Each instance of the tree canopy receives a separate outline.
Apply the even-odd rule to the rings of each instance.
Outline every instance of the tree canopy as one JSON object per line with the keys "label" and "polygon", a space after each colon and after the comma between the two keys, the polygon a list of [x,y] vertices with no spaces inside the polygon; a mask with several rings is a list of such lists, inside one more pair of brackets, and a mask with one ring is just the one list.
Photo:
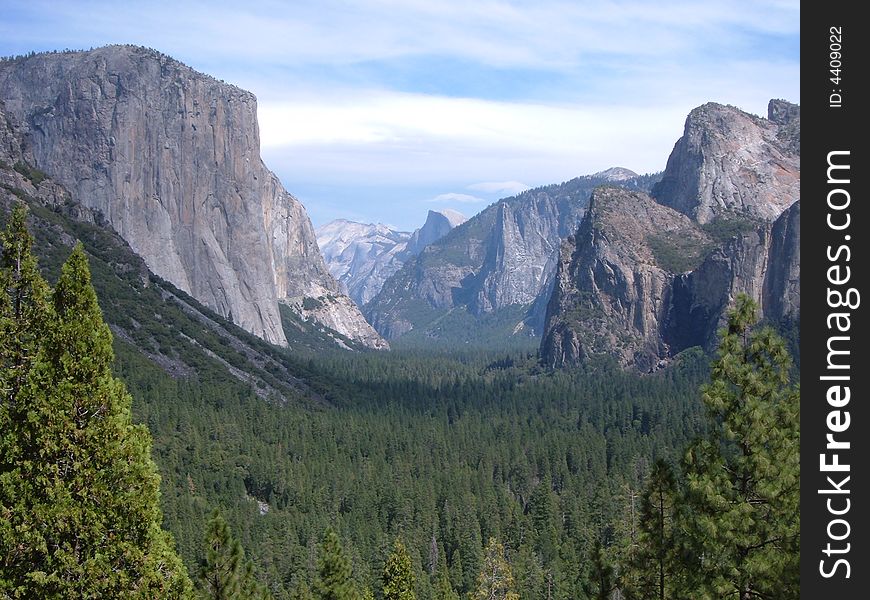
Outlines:
{"label": "tree canopy", "polygon": [[82,246],[78,244],[64,265],[53,292],[39,273],[32,251],[33,240],[26,227],[26,209],[16,207],[4,235],[0,271],[0,381],[3,391],[0,407],[0,594],[14,598],[52,597],[63,598],[190,598],[192,585],[167,533],[162,530],[159,500],[159,476],[150,456],[151,438],[146,428],[131,424],[130,397],[122,383],[112,375],[113,354],[111,333],[103,320],[90,279],[89,265]]}

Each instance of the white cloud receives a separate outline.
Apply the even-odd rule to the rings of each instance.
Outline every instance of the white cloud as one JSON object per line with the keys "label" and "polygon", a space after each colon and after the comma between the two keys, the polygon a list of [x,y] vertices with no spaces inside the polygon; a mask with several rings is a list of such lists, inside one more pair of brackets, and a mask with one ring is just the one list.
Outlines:
{"label": "white cloud", "polygon": [[428,202],[446,203],[448,202],[471,203],[481,203],[486,202],[486,200],[476,196],[460,193],[455,193],[451,192],[437,195]]}
{"label": "white cloud", "polygon": [[548,0],[523,3],[500,0],[440,0],[325,0],[287,4],[275,0],[243,3],[214,0],[179,3],[173,0],[157,0],[116,9],[113,2],[98,0],[85,3],[10,0],[11,8],[24,7],[49,27],[9,27],[5,34],[44,40],[53,35],[58,45],[135,41],[169,52],[206,59],[214,64],[225,62],[292,66],[309,65],[347,65],[407,57],[444,56],[501,68],[517,67],[553,70],[586,65],[601,53],[629,57],[680,56],[683,61],[710,47],[726,48],[746,34],[797,35],[799,24],[799,1],[722,0],[700,3],[693,0],[666,0],[656,3],[622,0],[617,2]]}
{"label": "white cloud", "polygon": [[501,194],[516,195],[531,188],[529,185],[516,181],[505,181],[501,182],[482,182],[468,185],[466,189],[493,194]]}
{"label": "white cloud", "polygon": [[[45,0],[6,0],[0,26],[0,50],[23,52],[33,49],[97,46],[108,43],[135,43],[153,47],[203,71],[256,93],[264,159],[292,191],[299,184],[347,186],[340,204],[350,205],[358,188],[404,187],[408,198],[426,198],[445,188],[512,196],[526,187],[558,182],[618,165],[640,172],[661,170],[691,108],[709,101],[728,103],[762,115],[771,96],[799,102],[799,2],[795,0],[664,0],[656,4],[640,0],[539,0],[533,3],[510,0],[321,0],[308,2],[207,0],[125,3],[122,10],[107,0],[56,3]],[[319,206],[330,198],[316,197]]]}

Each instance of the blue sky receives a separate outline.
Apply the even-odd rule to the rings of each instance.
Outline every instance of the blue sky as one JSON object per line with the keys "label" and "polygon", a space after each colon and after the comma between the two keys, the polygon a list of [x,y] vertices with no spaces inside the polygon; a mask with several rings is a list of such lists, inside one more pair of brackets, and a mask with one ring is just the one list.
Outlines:
{"label": "blue sky", "polygon": [[799,102],[799,1],[615,1],[393,0],[290,2],[157,1],[147,2],[4,0],[0,14],[0,56],[52,49],[95,47],[111,43],[135,43],[155,48],[199,70],[254,92],[258,98],[263,158],[288,189],[303,201],[316,226],[340,217],[413,229],[423,223],[427,209],[445,207],[472,215],[491,202],[526,188],[559,182],[619,165],[641,173],[662,170],[689,110],[708,101],[727,103],[764,116],[770,97]]}

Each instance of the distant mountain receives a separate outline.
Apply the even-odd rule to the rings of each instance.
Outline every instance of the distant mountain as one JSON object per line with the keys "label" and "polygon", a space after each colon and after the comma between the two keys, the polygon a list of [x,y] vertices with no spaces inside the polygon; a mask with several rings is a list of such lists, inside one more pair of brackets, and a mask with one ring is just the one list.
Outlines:
{"label": "distant mountain", "polygon": [[[379,332],[389,339],[404,337],[425,342],[502,344],[511,340],[529,340],[540,333],[561,239],[575,231],[585,211],[590,194],[595,187],[609,181],[608,176],[582,176],[566,183],[533,189],[495,203],[427,247],[414,259],[410,260],[384,283],[382,290],[363,308],[366,316]],[[636,176],[622,181],[626,186],[647,190],[658,179],[654,176]],[[543,294],[545,300],[535,302]]]}
{"label": "distant mountain", "polygon": [[551,366],[572,365],[598,353],[614,356],[621,364],[649,371],[667,363],[675,354],[694,345],[712,349],[725,312],[737,293],[747,293],[758,302],[765,319],[776,324],[793,323],[800,318],[800,203],[799,106],[771,100],[768,119],[759,118],[729,106],[709,103],[692,111],[686,122],[685,131],[673,150],[661,181],[653,187],[652,196],[616,187],[597,188],[580,228],[562,244],[553,293],[549,300],[541,356]]}
{"label": "distant mountain", "polygon": [[9,117],[19,123],[33,165],[69,191],[71,199],[105,221],[141,256],[152,272],[232,322],[274,344],[287,345],[279,304],[284,303],[300,319],[313,321],[335,330],[339,336],[375,349],[388,346],[370,326],[328,272],[316,244],[313,228],[302,204],[286,190],[260,159],[256,99],[252,94],[202,74],[156,51],[132,46],[109,46],[90,51],[39,54],[0,62],[0,98]]}
{"label": "distant mountain", "polygon": [[423,226],[412,233],[406,247],[409,257],[418,255],[428,246],[445,236],[454,228],[464,223],[467,219],[463,214],[451,209],[443,209],[435,211],[430,210]]}
{"label": "distant mountain", "polygon": [[404,262],[420,253],[425,247],[444,236],[452,229],[467,220],[462,214],[449,209],[435,211],[430,210],[424,225],[412,233],[399,231],[382,224],[365,224],[341,219],[333,221],[316,230],[317,241],[330,272],[345,288],[349,296],[361,307],[371,299],[381,290],[385,281],[402,267]]}
{"label": "distant mountain", "polygon": [[630,180],[638,177],[638,174],[628,169],[621,167],[613,167],[594,174],[591,177],[602,179],[611,182],[621,182]]}

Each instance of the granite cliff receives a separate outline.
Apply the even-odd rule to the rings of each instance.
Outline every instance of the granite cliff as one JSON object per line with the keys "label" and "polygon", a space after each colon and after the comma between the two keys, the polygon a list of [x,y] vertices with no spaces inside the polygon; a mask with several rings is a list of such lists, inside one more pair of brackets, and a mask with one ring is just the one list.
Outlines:
{"label": "granite cliff", "polygon": [[341,219],[333,221],[317,229],[317,241],[330,272],[345,288],[349,296],[360,306],[366,305],[381,289],[385,281],[400,269],[406,261],[418,255],[425,247],[441,238],[452,229],[466,220],[459,212],[448,210],[429,211],[424,225],[412,233],[400,231],[383,224],[365,224]]}
{"label": "granite cliff", "polygon": [[541,348],[542,360],[550,366],[572,365],[599,353],[613,356],[623,365],[650,371],[666,363],[675,354],[694,345],[712,349],[725,312],[737,293],[746,293],[759,303],[763,317],[773,322],[797,321],[800,313],[799,106],[771,100],[768,120],[754,117],[727,105],[707,104],[690,113],[683,137],[677,142],[661,182],[652,188],[652,196],[614,187],[600,187],[593,192],[589,208],[580,227],[561,247]]}
{"label": "granite cliff", "polygon": [[364,308],[365,314],[380,333],[389,339],[397,338],[413,331],[428,338],[449,338],[451,330],[476,335],[488,326],[499,340],[518,335],[526,337],[540,335],[546,301],[540,302],[541,294],[549,296],[556,265],[560,240],[575,231],[583,216],[593,187],[616,179],[631,187],[646,190],[655,178],[648,176],[638,176],[625,169],[614,169],[594,176],[580,177],[565,183],[533,189],[491,205],[426,248],[385,282],[381,291]]}
{"label": "granite cliff", "polygon": [[330,311],[310,311],[305,315],[336,329],[344,336],[369,347],[387,347],[328,272],[317,247],[313,229],[302,204],[286,190],[260,159],[256,98],[250,93],[211,78],[153,50],[130,46],[110,46],[90,51],[41,54],[0,63],[0,96],[7,112],[23,125],[24,140],[35,166],[69,191],[72,199],[104,220],[144,259],[149,269],[234,323],[274,344],[287,345],[278,306],[283,301],[300,313],[305,298],[319,299]]}

